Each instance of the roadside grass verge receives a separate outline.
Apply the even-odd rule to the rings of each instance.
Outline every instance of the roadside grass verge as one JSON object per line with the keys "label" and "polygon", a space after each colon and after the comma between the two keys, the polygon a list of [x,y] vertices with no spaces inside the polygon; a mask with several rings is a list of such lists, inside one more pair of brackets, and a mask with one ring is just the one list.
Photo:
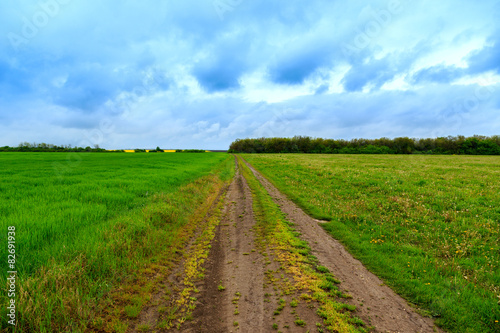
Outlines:
{"label": "roadside grass verge", "polygon": [[331,221],[321,225],[345,246],[373,272],[401,295],[420,308],[420,314],[435,318],[437,325],[452,332],[472,332],[483,333],[500,331],[500,199],[500,157],[454,156],[293,155],[241,155],[292,200],[315,218]]}
{"label": "roadside grass verge", "polygon": [[[207,257],[214,231],[219,221],[221,207],[223,203],[221,196],[227,183],[222,181],[214,175],[198,180],[179,190],[175,196],[179,198],[179,202],[171,202],[175,207],[188,210],[188,205],[193,205],[197,208],[191,215],[187,217],[187,221],[174,230],[165,231],[151,230],[157,242],[144,244],[142,248],[149,247],[155,250],[150,257],[143,257],[140,267],[127,276],[96,305],[94,311],[95,315],[89,328],[96,331],[115,332],[126,332],[135,326],[142,310],[148,307],[155,307],[160,315],[158,321],[151,326],[161,329],[180,328],[184,322],[192,319],[192,313],[195,308],[196,298],[191,295],[199,291],[195,288],[195,282],[202,279],[204,275],[202,265]],[[183,279],[178,286],[170,282],[167,278],[180,263],[182,268],[176,274]],[[164,212],[173,208],[163,204],[164,198],[160,206],[153,210]],[[162,295],[161,299],[153,299],[153,295]],[[195,237],[193,244],[189,246],[190,240]]]}
{"label": "roadside grass verge", "polygon": [[[6,231],[8,225],[15,225],[18,245],[17,324],[15,331],[57,332],[82,332],[91,328],[109,331],[124,332],[127,328],[127,319],[136,318],[155,290],[158,279],[168,273],[179,259],[186,243],[216,195],[233,174],[234,162],[229,156],[221,154],[169,154],[91,155],[83,156],[80,164],[54,177],[53,163],[64,163],[65,157],[60,154],[32,154],[15,156],[1,155],[11,163],[0,165],[1,197],[9,197],[9,202],[0,201],[0,210],[8,210],[9,214],[2,216],[1,225]],[[5,309],[1,308],[2,329],[7,331]],[[8,299],[2,292],[2,305]]]}
{"label": "roadside grass verge", "polygon": [[[339,281],[324,267],[318,265],[317,260],[312,254],[307,242],[300,240],[300,233],[294,230],[293,223],[287,221],[279,206],[275,204],[265,189],[255,177],[245,163],[238,158],[239,166],[252,191],[254,212],[256,219],[256,225],[254,229],[256,234],[256,241],[262,253],[267,257],[266,252],[271,251],[276,259],[281,264],[277,272],[267,270],[266,275],[266,281],[280,287],[283,295],[297,294],[298,297],[291,302],[292,308],[297,306],[298,301],[306,302],[317,301],[319,305],[318,315],[323,318],[323,322],[327,330],[331,332],[369,332],[362,321],[351,314],[355,307],[338,301],[343,297],[351,297],[341,293],[336,285]],[[282,278],[278,279],[281,270],[293,276],[293,282]],[[279,315],[286,303],[281,299],[279,308],[275,311],[275,315]],[[307,324],[297,317],[296,324],[302,326]]]}
{"label": "roadside grass verge", "polygon": [[161,329],[168,329],[174,327],[180,329],[183,323],[194,318],[192,314],[196,307],[197,298],[192,295],[199,293],[199,291],[196,287],[195,283],[203,279],[205,275],[203,265],[209,254],[211,243],[215,235],[216,228],[219,223],[225,201],[225,191],[221,191],[217,202],[214,200],[210,200],[213,207],[205,214],[205,218],[200,216],[203,221],[196,230],[199,234],[192,245],[184,254],[185,261],[183,267],[182,275],[183,277],[182,282],[177,294],[171,293],[169,299],[165,296],[165,300],[170,302],[166,308],[170,314],[167,315],[161,315],[157,327]]}

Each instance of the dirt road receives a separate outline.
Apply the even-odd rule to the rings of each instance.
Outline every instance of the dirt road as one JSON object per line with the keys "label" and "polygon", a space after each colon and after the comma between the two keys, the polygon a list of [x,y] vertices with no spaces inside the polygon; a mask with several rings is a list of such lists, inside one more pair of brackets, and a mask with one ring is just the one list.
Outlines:
{"label": "dirt road", "polygon": [[[218,227],[207,263],[205,285],[200,286],[201,296],[199,300],[201,304],[193,313],[194,323],[185,331],[196,332],[232,332],[239,328],[242,332],[246,331],[251,332],[255,328],[272,326],[266,321],[263,288],[264,272],[262,258],[254,251],[254,242],[252,230],[254,219],[252,208],[252,198],[250,190],[243,178],[237,170],[235,178],[228,190],[222,220]],[[236,308],[239,313],[235,315]]]}
{"label": "dirt road", "polygon": [[[216,230],[209,256],[205,264],[205,279],[198,284],[197,306],[193,313],[193,320],[184,324],[181,329],[182,332],[273,332],[279,330],[285,332],[326,332],[326,328],[320,326],[322,319],[317,315],[314,304],[301,303],[276,315],[276,310],[282,304],[293,304],[293,298],[284,294],[269,281],[278,270],[280,266],[272,257],[257,250],[254,232],[255,219],[252,206],[252,194],[244,177],[238,171],[228,190],[222,219]],[[354,315],[361,318],[367,325],[373,327],[373,332],[399,332],[406,333],[439,331],[433,324],[432,320],[416,313],[407,303],[347,252],[341,244],[325,232],[318,221],[310,217],[278,191],[275,187],[249,165],[254,174],[300,233],[302,239],[308,242],[320,264],[326,267],[341,281],[340,288],[354,297],[347,301],[357,306]],[[281,278],[287,280],[281,271]],[[307,324],[302,325],[298,318]]]}

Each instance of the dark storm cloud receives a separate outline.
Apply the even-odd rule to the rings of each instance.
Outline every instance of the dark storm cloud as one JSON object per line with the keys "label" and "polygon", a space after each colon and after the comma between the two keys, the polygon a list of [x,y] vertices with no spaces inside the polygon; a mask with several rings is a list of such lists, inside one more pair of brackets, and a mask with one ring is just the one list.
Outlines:
{"label": "dark storm cloud", "polygon": [[488,41],[493,45],[484,47],[482,50],[475,52],[470,56],[468,60],[470,71],[472,73],[480,73],[488,71],[494,71],[499,74],[500,74],[500,30],[495,33],[495,35]]}

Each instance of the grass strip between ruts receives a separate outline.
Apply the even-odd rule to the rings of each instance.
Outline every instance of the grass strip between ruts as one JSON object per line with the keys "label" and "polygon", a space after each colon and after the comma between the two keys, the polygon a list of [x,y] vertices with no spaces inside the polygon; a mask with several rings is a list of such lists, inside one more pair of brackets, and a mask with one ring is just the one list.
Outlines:
{"label": "grass strip between ruts", "polygon": [[[241,159],[238,158],[239,167],[252,192],[254,213],[256,218],[256,240],[262,251],[270,250],[280,264],[280,269],[294,277],[294,283],[285,285],[284,294],[296,293],[300,294],[299,299],[308,302],[312,300],[319,302],[318,315],[323,318],[323,323],[329,332],[367,332],[368,330],[360,319],[350,313],[356,307],[339,301],[340,297],[351,297],[342,294],[335,285],[340,282],[324,267],[318,266],[317,259],[311,254],[311,250],[307,243],[300,239],[300,234],[293,229],[293,224],[287,220],[277,204],[272,199],[264,188]],[[298,318],[296,323],[302,323]]]}

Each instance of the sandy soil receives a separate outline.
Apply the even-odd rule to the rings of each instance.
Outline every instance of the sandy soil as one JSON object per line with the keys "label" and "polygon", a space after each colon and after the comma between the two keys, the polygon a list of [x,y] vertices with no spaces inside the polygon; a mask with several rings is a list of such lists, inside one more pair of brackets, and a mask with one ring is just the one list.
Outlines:
{"label": "sandy soil", "polygon": [[[191,332],[231,332],[237,329],[233,322],[238,322],[238,326],[241,331],[253,331],[249,328],[262,327],[265,320],[264,309],[264,294],[262,284],[264,276],[261,259],[252,249],[254,249],[252,229],[254,222],[252,211],[252,198],[242,176],[238,172],[227,193],[224,214],[215,236],[207,264],[205,282],[201,287],[200,304],[193,314],[195,321],[192,326],[185,330]],[[238,297],[236,293],[241,295],[237,301],[239,314],[234,316],[236,305],[231,302]],[[221,290],[220,286],[225,287]]]}
{"label": "sandy soil", "polygon": [[[271,328],[275,322],[281,327],[288,325],[287,332],[307,332],[315,322],[321,321],[313,309],[308,308],[304,305],[294,308],[296,315],[310,323],[308,327],[299,327],[294,324],[295,317],[288,311],[284,311],[273,319],[273,312],[278,307],[279,291],[275,291],[270,285],[266,285],[265,271],[278,269],[278,264],[269,256],[271,264],[265,265],[263,255],[257,250],[252,229],[255,223],[253,213],[251,192],[243,176],[238,171],[227,193],[224,215],[216,233],[206,267],[206,275],[204,283],[200,287],[199,304],[193,314],[194,320],[189,324],[184,326],[183,332],[246,332],[250,333],[267,332],[277,332]],[[226,288],[221,292],[219,286]],[[235,309],[240,313],[235,315]]]}

